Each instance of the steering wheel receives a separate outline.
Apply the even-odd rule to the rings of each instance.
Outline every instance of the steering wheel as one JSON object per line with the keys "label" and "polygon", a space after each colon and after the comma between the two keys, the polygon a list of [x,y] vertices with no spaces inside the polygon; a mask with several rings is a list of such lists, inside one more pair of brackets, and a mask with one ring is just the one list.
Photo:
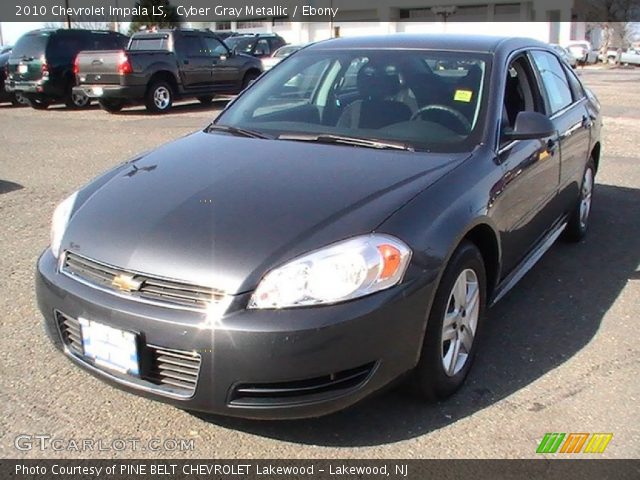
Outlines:
{"label": "steering wheel", "polygon": [[463,114],[457,110],[449,106],[442,104],[431,104],[433,105],[428,105],[421,108],[414,113],[411,118],[412,121],[417,119],[422,116],[425,112],[432,111],[439,111],[447,113],[457,120],[463,131],[458,133],[467,133],[471,131],[471,125],[467,118]]}

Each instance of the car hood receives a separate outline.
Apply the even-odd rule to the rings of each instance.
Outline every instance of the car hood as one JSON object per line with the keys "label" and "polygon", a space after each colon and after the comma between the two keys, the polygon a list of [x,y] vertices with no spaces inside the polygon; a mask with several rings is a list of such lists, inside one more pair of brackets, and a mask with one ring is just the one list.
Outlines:
{"label": "car hood", "polygon": [[371,232],[396,210],[468,156],[464,154],[433,154],[327,145],[288,141],[254,139],[199,132],[171,143],[117,169],[109,180],[89,184],[79,197],[85,200],[75,209],[63,239],[63,248],[124,269],[217,288],[233,294],[251,290],[268,270],[298,255],[348,237]]}

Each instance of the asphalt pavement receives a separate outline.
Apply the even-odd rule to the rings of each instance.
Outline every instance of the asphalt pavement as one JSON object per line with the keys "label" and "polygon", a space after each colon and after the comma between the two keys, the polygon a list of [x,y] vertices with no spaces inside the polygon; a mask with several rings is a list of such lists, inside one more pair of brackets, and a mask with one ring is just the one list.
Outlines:
{"label": "asphalt pavement", "polygon": [[[119,391],[90,376],[52,348],[44,334],[34,295],[34,268],[40,252],[48,246],[50,216],[56,204],[99,173],[128,158],[205,126],[226,103],[221,99],[206,107],[193,102],[180,103],[168,115],[152,116],[139,107],[114,116],[95,108],[76,112],[57,106],[46,111],[0,106],[0,404],[0,457],[179,458],[534,458],[537,445],[546,432],[593,432],[614,433],[603,458],[640,458],[640,217],[640,70],[590,69],[578,72],[602,101],[604,116],[604,153],[597,178],[591,229],[586,240],[576,245],[558,242],[508,296],[490,311],[476,364],[461,392],[441,404],[424,404],[401,387],[374,397],[348,410],[322,419],[280,422],[259,422],[198,415]],[[16,450],[16,436],[40,434],[61,440],[57,448]],[[100,439],[109,449],[78,452],[69,447],[69,440]],[[129,448],[114,450],[116,440],[128,441]]]}

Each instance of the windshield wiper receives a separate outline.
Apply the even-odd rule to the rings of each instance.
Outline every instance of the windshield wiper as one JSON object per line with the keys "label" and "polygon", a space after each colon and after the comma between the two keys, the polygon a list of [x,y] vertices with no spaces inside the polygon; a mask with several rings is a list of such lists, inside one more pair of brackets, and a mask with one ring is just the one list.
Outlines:
{"label": "windshield wiper", "polygon": [[210,124],[204,131],[208,133],[212,131],[220,131],[230,133],[233,135],[254,138],[266,139],[271,138],[259,132],[232,126],[217,124]]}
{"label": "windshield wiper", "polygon": [[329,134],[310,135],[304,134],[282,134],[277,137],[280,140],[303,141],[331,144],[341,144],[368,148],[383,149],[392,149],[408,151],[416,151],[412,146],[399,142],[377,140],[373,140],[364,138]]}

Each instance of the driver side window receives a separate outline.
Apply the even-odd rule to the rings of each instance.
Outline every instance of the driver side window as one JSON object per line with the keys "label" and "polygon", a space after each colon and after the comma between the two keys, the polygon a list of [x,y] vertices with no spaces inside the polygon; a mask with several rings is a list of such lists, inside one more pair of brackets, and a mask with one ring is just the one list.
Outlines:
{"label": "driver side window", "polygon": [[508,67],[506,76],[504,98],[501,121],[501,134],[514,128],[517,115],[522,111],[535,111],[544,113],[543,109],[530,64],[526,56],[522,55],[513,60]]}

